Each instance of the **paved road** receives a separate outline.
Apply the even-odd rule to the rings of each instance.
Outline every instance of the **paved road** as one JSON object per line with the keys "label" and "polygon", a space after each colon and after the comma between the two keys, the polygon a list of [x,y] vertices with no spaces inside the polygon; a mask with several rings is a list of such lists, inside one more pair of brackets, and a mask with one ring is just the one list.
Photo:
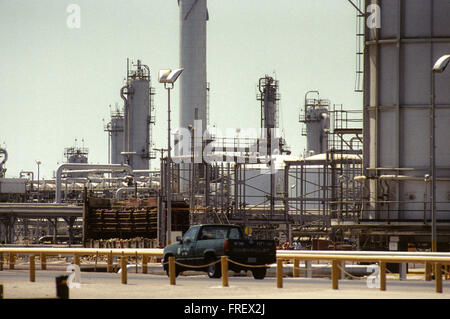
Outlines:
{"label": "paved road", "polygon": [[[441,298],[450,299],[450,280],[443,280],[443,294],[434,293],[434,281],[426,282],[420,277],[403,281],[388,277],[387,290],[383,292],[373,288],[368,288],[366,280],[346,279],[339,281],[339,290],[332,290],[330,278],[299,278],[285,277],[283,281],[283,288],[276,288],[276,278],[270,277],[262,280],[255,280],[251,277],[229,277],[229,287],[222,287],[222,279],[211,279],[201,273],[193,276],[178,276],[175,286],[171,286],[167,276],[155,274],[137,274],[129,269],[127,285],[121,284],[120,274],[81,272],[81,288],[70,288],[70,299],[77,299],[171,299],[246,299],[372,299],[417,299],[437,299]],[[45,271],[37,270],[35,283],[29,282],[29,274],[27,270],[5,270],[0,272],[0,282],[4,287],[4,298],[43,298],[55,296],[55,277],[66,273],[62,271],[49,270]]]}

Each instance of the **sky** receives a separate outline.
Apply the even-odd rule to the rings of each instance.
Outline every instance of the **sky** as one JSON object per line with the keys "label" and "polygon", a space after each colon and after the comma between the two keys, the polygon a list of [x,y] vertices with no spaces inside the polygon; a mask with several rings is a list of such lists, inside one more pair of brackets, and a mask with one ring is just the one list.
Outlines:
{"label": "sky", "polygon": [[[110,105],[122,107],[119,91],[124,83],[127,58],[135,60],[139,59],[150,67],[153,87],[156,93],[154,97],[156,124],[153,129],[154,148],[167,147],[167,95],[162,84],[157,82],[157,70],[179,67],[179,20],[177,0],[39,0],[0,0],[0,147],[7,148],[8,156],[6,177],[18,177],[21,170],[37,172],[36,160],[41,161],[40,178],[52,178],[58,164],[64,162],[64,148],[75,146],[89,148],[89,163],[108,163],[108,137],[103,127],[110,119]],[[332,104],[340,104],[349,109],[362,109],[362,94],[354,92],[356,60],[356,11],[346,0],[208,0],[209,19],[207,26],[207,79],[210,84],[210,124],[224,131],[228,128],[254,128],[260,126],[260,102],[256,100],[257,80],[266,75],[274,76],[279,82],[280,104],[280,126],[293,155],[303,154],[307,139],[301,135],[302,124],[298,121],[305,93],[310,90],[319,90],[321,98],[330,99]],[[178,92],[176,85],[171,96],[172,127],[178,127]],[[79,28],[70,28],[72,11],[67,8],[75,3],[80,10]],[[152,161],[152,167],[159,168],[159,161]]]}

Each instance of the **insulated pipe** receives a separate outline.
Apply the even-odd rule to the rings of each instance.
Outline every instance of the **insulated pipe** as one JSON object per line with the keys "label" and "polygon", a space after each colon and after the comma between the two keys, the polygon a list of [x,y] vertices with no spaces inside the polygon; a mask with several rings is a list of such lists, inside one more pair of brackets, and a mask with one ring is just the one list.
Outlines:
{"label": "insulated pipe", "polygon": [[58,166],[56,173],[56,190],[55,203],[61,203],[61,179],[62,181],[61,175],[64,170],[85,169],[108,169],[112,171],[126,171],[130,173],[132,172],[132,168],[128,165],[124,164],[97,164],[75,163],[63,163]]}
{"label": "insulated pipe", "polygon": [[[129,87],[130,86],[126,85],[120,89],[120,95],[124,102],[124,143],[123,148],[124,152],[129,152],[129,118],[128,113],[129,109],[129,105],[127,97],[125,97],[125,94],[129,94],[128,89],[129,91]],[[126,88],[127,92],[124,92]],[[128,163],[126,164],[129,164],[129,160]],[[128,155],[127,158],[128,160]]]}

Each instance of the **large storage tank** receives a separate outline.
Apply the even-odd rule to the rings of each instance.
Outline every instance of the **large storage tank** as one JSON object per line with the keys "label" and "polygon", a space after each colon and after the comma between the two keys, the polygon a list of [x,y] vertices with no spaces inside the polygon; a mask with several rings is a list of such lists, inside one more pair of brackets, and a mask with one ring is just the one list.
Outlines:
{"label": "large storage tank", "polygon": [[179,0],[180,28],[180,67],[184,68],[183,74],[180,78],[179,82],[180,88],[180,102],[179,127],[186,128],[190,125],[194,126],[194,120],[202,120],[203,130],[206,130],[207,118],[206,106],[207,98],[206,59],[206,22],[208,18],[206,0]]}
{"label": "large storage tank", "polygon": [[[152,99],[153,91],[151,87],[150,68],[146,65],[142,64],[138,59],[137,62],[132,64],[133,68],[130,68],[127,62],[127,82],[125,86],[121,88],[120,94],[124,102],[124,110],[123,121],[119,118],[116,119],[116,125],[123,123],[123,152],[122,152],[124,163],[130,165],[135,170],[148,170],[150,165],[149,160],[155,158],[155,154],[150,150],[151,146],[151,124],[154,124],[154,116],[152,116],[153,106]],[[119,143],[118,139],[117,152],[119,148]]]}
{"label": "large storage tank", "polygon": [[[426,221],[431,219],[431,182],[425,175],[431,175],[431,123],[432,68],[436,60],[443,55],[450,53],[450,2],[446,0],[365,0],[365,7],[370,9],[366,28],[364,102],[364,166],[370,192],[370,204],[363,214],[363,218],[368,219],[406,222],[411,221]],[[435,74],[435,97],[436,191],[436,204],[437,220],[450,220],[450,69],[441,74]]]}

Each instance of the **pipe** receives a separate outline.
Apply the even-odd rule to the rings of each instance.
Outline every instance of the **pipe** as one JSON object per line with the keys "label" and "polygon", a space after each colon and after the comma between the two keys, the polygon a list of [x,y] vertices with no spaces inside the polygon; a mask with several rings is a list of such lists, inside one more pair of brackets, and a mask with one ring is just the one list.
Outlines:
{"label": "pipe", "polygon": [[[123,147],[124,152],[128,152],[129,150],[129,119],[128,112],[129,106],[127,97],[125,97],[125,94],[128,94],[129,87],[130,86],[126,85],[120,89],[120,97],[123,99],[124,103],[124,149]],[[127,155],[127,159],[126,163],[129,164],[129,159]],[[127,92],[125,93],[125,89],[127,89]]]}
{"label": "pipe", "polygon": [[132,172],[132,168],[126,164],[97,164],[75,163],[63,163],[58,166],[56,173],[56,190],[55,203],[61,203],[61,177],[63,170],[84,169],[88,168],[93,169],[108,169],[112,171],[126,171],[130,173]]}

